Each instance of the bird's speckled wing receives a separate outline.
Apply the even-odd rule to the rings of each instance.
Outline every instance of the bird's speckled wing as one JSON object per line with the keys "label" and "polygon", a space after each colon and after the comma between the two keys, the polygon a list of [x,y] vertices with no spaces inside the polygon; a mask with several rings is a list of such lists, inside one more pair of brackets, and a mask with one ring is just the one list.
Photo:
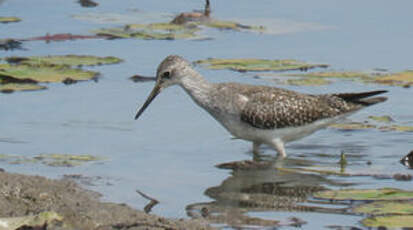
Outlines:
{"label": "bird's speckled wing", "polygon": [[248,91],[243,94],[248,100],[241,110],[240,119],[254,127],[264,129],[268,129],[290,127],[295,127],[311,123],[319,119],[330,118],[356,110],[362,107],[360,105],[349,103],[338,97],[333,95],[310,95],[302,94],[287,90],[276,88],[264,87],[266,88],[257,92],[248,93]]}

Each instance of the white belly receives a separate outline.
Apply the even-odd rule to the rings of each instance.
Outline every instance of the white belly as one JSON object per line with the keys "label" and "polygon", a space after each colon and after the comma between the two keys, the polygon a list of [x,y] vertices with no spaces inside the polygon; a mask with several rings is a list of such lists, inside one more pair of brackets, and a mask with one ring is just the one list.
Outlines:
{"label": "white belly", "polygon": [[261,129],[253,127],[247,123],[243,122],[238,118],[232,117],[227,117],[223,119],[219,119],[219,122],[234,136],[238,138],[255,142],[267,143],[271,143],[273,140],[278,139],[282,140],[284,142],[288,142],[300,139],[313,133],[314,132],[340,120],[350,115],[349,113],[337,117],[319,120],[307,125],[296,127],[292,127],[277,129]]}

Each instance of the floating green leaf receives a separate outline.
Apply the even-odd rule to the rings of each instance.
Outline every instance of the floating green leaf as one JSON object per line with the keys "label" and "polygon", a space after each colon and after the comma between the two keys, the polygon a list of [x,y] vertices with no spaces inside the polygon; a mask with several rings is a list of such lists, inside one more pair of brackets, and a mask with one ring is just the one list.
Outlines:
{"label": "floating green leaf", "polygon": [[300,86],[316,86],[327,85],[332,83],[332,81],[328,80],[325,78],[311,77],[313,78],[305,77],[297,77],[284,74],[270,72],[266,72],[264,73],[260,73],[253,76],[255,78],[259,78],[266,79],[277,82],[277,84],[291,85]]}
{"label": "floating green leaf", "polygon": [[380,189],[356,189],[336,190],[332,190],[322,191],[314,194],[315,198],[323,199],[336,200],[352,200],[350,201],[357,200],[361,201],[376,200],[393,200],[391,201],[400,200],[408,200],[413,199],[413,191],[409,191],[392,188],[384,188]]}
{"label": "floating green leaf", "polygon": [[375,202],[363,204],[355,207],[353,210],[356,213],[362,213],[372,215],[387,215],[389,214],[396,215],[413,214],[413,203],[404,201],[403,202],[391,201],[375,201]]}
{"label": "floating green leaf", "polygon": [[82,80],[89,80],[95,78],[98,74],[97,72],[80,70],[81,69],[74,69],[67,66],[55,65],[44,64],[36,65],[28,65],[24,64],[18,65],[0,64],[0,83],[18,83],[23,82],[27,83],[29,82],[33,83],[38,82],[62,82],[68,79],[75,80],[73,81]]}
{"label": "floating green leaf", "polygon": [[394,228],[399,227],[409,227],[413,226],[413,215],[395,215],[391,216],[375,216],[364,219],[361,223],[365,226],[370,227],[390,227]]}
{"label": "floating green leaf", "polygon": [[15,91],[33,91],[46,89],[46,87],[35,84],[23,84],[9,83],[7,84],[0,84],[0,92],[7,93],[11,93]]}
{"label": "floating green leaf", "polygon": [[30,65],[37,66],[45,64],[54,65],[82,66],[89,66],[109,64],[115,64],[120,62],[123,60],[116,57],[99,57],[87,55],[62,55],[60,56],[43,56],[21,57],[11,57],[3,58],[8,62],[14,64],[26,64]]}
{"label": "floating green leaf", "polygon": [[0,161],[5,161],[9,163],[10,164],[19,164],[24,162],[28,162],[30,160],[26,158],[21,156],[6,154],[2,154],[1,152],[0,157]]}
{"label": "floating green leaf", "polygon": [[63,160],[67,160],[84,161],[94,161],[99,160],[99,158],[94,156],[85,154],[81,155],[65,154],[41,154],[37,156],[36,155],[36,159],[42,160],[43,159]]}
{"label": "floating green leaf", "polygon": [[376,126],[371,124],[365,123],[356,122],[352,122],[350,123],[339,123],[330,125],[329,127],[337,129],[346,131],[357,130],[372,129],[376,128]]}
{"label": "floating green leaf", "polygon": [[325,67],[329,66],[324,64],[310,64],[294,60],[284,59],[286,60],[279,60],[257,59],[224,59],[211,58],[204,60],[199,60],[194,63],[200,64],[210,69],[228,69],[236,71],[244,72],[249,71],[277,71],[300,70],[306,70],[318,67],[326,68]]}
{"label": "floating green leaf", "polygon": [[[371,124],[370,123],[366,121],[367,122],[359,122],[343,123],[333,124],[328,127],[333,128],[345,131],[366,130],[364,129],[376,129],[380,131],[385,131],[406,132],[413,132],[413,126],[395,125],[387,125],[383,126]],[[390,122],[386,116],[382,117],[372,117],[371,115],[370,119],[378,121],[383,121],[381,122],[386,123],[388,121]]]}
{"label": "floating green leaf", "polygon": [[21,19],[16,17],[0,17],[0,23],[8,23],[17,22],[21,21]]}
{"label": "floating green leaf", "polygon": [[393,73],[395,74],[390,74],[380,77],[376,78],[374,82],[377,83],[389,85],[402,86],[406,86],[413,85],[413,71],[403,71],[405,72]]}
{"label": "floating green leaf", "polygon": [[413,71],[407,71],[396,73],[374,72],[360,72],[342,71],[344,72],[336,71],[329,72],[316,72],[301,74],[294,74],[288,76],[308,77],[313,78],[333,78],[342,79],[355,80],[360,81],[366,83],[372,83],[389,85],[396,86],[405,86],[405,87],[413,85]]}
{"label": "floating green leaf", "polygon": [[283,81],[284,83],[289,85],[304,86],[316,86],[327,85],[331,83],[330,81],[320,78],[301,78],[297,79],[288,79],[285,81]]}
{"label": "floating green leaf", "polygon": [[194,38],[197,36],[196,33],[198,29],[194,27],[190,27],[183,25],[179,25],[168,23],[155,23],[151,24],[132,24],[128,25],[123,28],[113,28],[103,29],[92,31],[97,35],[102,36],[106,36],[110,38],[132,38],[148,40],[166,40],[185,39]]}
{"label": "floating green leaf", "polygon": [[35,160],[40,160],[44,164],[45,164],[49,166],[62,167],[69,167],[78,166],[84,163],[85,162],[96,161],[100,160],[100,158],[90,155],[85,155],[87,154],[82,155],[62,154],[41,154],[33,158],[37,159]]}
{"label": "floating green leaf", "polygon": [[[188,29],[191,28],[189,26],[181,25],[170,23],[152,23],[150,24],[128,24],[125,28],[125,30],[131,30],[144,29],[151,30],[170,31],[168,32],[175,31],[173,32],[180,31],[184,31]],[[194,29],[194,27],[193,27],[190,29]]]}
{"label": "floating green leaf", "polygon": [[40,154],[36,156],[32,157],[23,156],[17,155],[4,154],[0,154],[0,161],[4,161],[10,164],[18,164],[35,163],[39,163],[50,166],[59,167],[72,167],[82,165],[83,163],[102,160],[100,158],[95,156],[84,154],[79,155],[71,154]]}
{"label": "floating green leaf", "polygon": [[311,72],[313,73],[295,74],[290,74],[289,76],[309,77],[312,78],[330,78],[349,79],[371,79],[374,77],[373,76],[367,73],[359,72]]}
{"label": "floating green leaf", "polygon": [[390,123],[395,121],[389,116],[369,116],[368,118],[375,121],[385,123]]}
{"label": "floating green leaf", "polygon": [[392,125],[390,126],[384,126],[379,128],[379,130],[384,131],[389,131],[406,132],[413,132],[413,126],[406,126],[396,125]]}
{"label": "floating green leaf", "polygon": [[202,25],[213,28],[220,29],[230,30],[243,31],[247,30],[248,31],[265,32],[265,27],[261,26],[256,26],[244,25],[236,22],[230,21],[228,21],[211,19],[199,23]]}

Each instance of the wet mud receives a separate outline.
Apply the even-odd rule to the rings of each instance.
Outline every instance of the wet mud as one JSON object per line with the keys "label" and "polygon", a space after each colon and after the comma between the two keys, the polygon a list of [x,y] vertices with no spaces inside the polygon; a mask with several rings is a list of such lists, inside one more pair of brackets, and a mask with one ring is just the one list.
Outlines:
{"label": "wet mud", "polygon": [[[74,229],[97,229],[102,230],[123,229],[213,229],[207,223],[197,220],[168,219],[153,215],[150,215],[132,208],[125,204],[118,204],[99,201],[100,194],[82,188],[70,179],[53,180],[38,176],[30,176],[4,172],[4,170],[0,170],[0,229],[10,229],[10,227],[18,229],[60,229],[65,230]],[[28,222],[25,219],[35,217],[39,220],[39,215],[48,216],[41,222]],[[30,226],[30,223],[36,223],[38,226]]]}

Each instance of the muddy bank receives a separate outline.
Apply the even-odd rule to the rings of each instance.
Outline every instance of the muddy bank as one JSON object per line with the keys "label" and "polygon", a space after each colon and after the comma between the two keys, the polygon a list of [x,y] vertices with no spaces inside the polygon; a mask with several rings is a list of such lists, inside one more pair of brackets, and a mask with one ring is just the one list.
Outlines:
{"label": "muddy bank", "polygon": [[[66,179],[58,180],[53,180],[38,176],[31,176],[9,173],[0,170],[0,229],[59,229],[63,230],[74,229],[100,229],[98,230],[122,229],[213,229],[207,223],[199,221],[189,220],[179,220],[169,219],[147,214],[141,211],[135,210],[124,204],[107,203],[99,201],[100,194],[95,192],[83,189],[74,182]],[[38,221],[24,222],[27,224],[17,224],[15,223],[23,218],[13,218],[16,217],[29,217]],[[46,216],[47,221],[40,220]]]}

